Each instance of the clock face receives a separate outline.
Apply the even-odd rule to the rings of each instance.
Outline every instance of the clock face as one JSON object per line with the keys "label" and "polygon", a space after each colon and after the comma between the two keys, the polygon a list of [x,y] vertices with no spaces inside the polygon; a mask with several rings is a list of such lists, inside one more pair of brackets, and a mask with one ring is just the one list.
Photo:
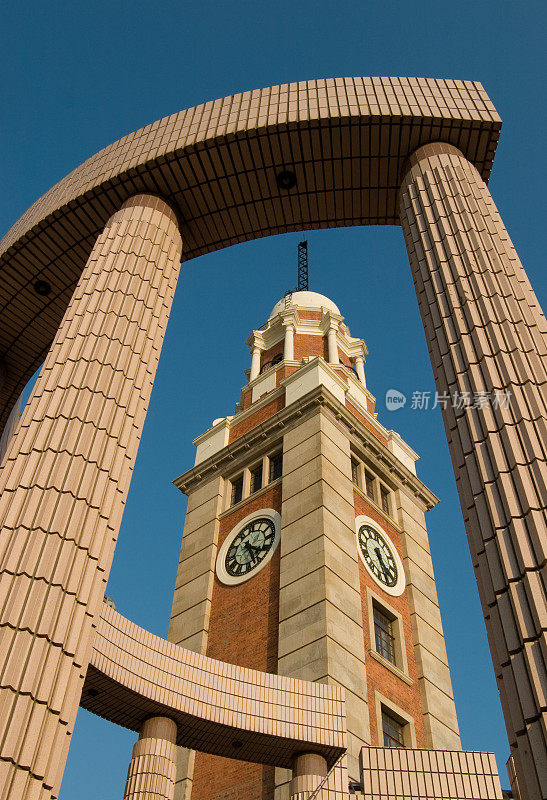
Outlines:
{"label": "clock face", "polygon": [[254,576],[270,559],[278,544],[280,536],[280,515],[270,509],[265,509],[248,516],[235,527],[226,538],[218,554],[216,570],[218,578],[224,583],[230,585],[238,584]]}
{"label": "clock face", "polygon": [[275,526],[269,518],[259,517],[242,528],[233,540],[225,556],[225,567],[227,574],[236,577],[242,576],[254,570],[268,554],[273,545],[275,538]]}
{"label": "clock face", "polygon": [[400,558],[394,546],[388,537],[374,521],[364,517],[356,517],[356,530],[358,549],[362,560],[369,573],[380,586],[389,594],[396,596],[401,594],[404,588],[404,572]]}

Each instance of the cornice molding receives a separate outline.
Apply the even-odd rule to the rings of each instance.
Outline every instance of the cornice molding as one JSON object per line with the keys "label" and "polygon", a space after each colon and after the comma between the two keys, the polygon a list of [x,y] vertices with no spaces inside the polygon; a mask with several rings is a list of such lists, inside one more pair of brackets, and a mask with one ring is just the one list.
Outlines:
{"label": "cornice molding", "polygon": [[[232,472],[237,466],[237,461],[241,461],[241,467],[249,458],[249,450],[257,448],[265,451],[271,446],[269,440],[281,436],[288,426],[301,421],[304,416],[309,416],[321,409],[327,410],[340,427],[358,440],[359,447],[365,450],[373,468],[376,464],[380,471],[389,472],[391,478],[398,486],[416,499],[427,510],[436,505],[439,499],[388,450],[363,423],[362,423],[323,386],[319,386],[292,404],[279,411],[271,417],[174,480],[173,484],[186,494],[196,488],[202,480],[212,477],[220,471]],[[273,392],[268,399],[272,400]]]}

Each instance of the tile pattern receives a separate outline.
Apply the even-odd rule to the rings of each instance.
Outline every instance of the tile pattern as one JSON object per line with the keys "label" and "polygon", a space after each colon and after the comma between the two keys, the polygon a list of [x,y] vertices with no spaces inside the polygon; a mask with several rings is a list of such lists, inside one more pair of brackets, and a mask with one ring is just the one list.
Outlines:
{"label": "tile pattern", "polygon": [[101,610],[118,531],[180,266],[181,240],[174,212],[160,199],[140,195],[125,203],[109,222],[94,247],[8,451],[0,477],[0,568],[2,572],[0,595],[0,652],[6,655],[0,668],[0,798],[28,799],[56,797],[92,645],[95,621]]}
{"label": "tile pattern", "polygon": [[320,781],[313,779],[312,789],[305,791],[296,791],[290,795],[290,800],[361,800],[359,796],[349,794],[348,787],[347,756],[342,756],[331,769],[326,778]]}
{"label": "tile pattern", "polygon": [[346,743],[344,694],[342,689],[279,676],[229,664],[183,648],[145,631],[104,604],[96,633],[88,672],[81,701],[82,706],[112,722],[139,731],[144,718],[153,715],[168,716],[178,725],[177,744],[204,752],[259,763],[290,767],[294,753],[308,750],[320,753],[331,764],[345,751]]}
{"label": "tile pattern", "polygon": [[439,144],[423,147],[414,154],[402,186],[400,201],[401,219],[438,391],[448,397],[469,392],[474,399],[482,393],[511,392],[508,408],[488,402],[467,408],[447,402],[443,416],[493,657],[493,661],[522,796],[530,799],[547,795],[546,702],[547,671],[545,664],[547,619],[543,583],[539,572],[546,564],[546,484],[547,324],[488,190],[476,169],[453,146]]}
{"label": "tile pattern", "polygon": [[503,800],[495,758],[493,753],[462,751],[403,749],[388,749],[380,747],[364,747],[361,753],[361,791],[357,790],[350,794],[348,788],[347,760],[344,755],[330,771],[325,781],[317,783],[315,789],[290,795],[291,800]]}
{"label": "tile pattern", "polygon": [[[4,319],[0,332],[0,359],[6,363],[6,382],[0,393],[0,428],[25,383],[44,358],[86,260],[103,225],[128,197],[143,191],[160,195],[179,211],[185,245],[185,259],[257,237],[294,230],[357,224],[398,224],[397,195],[401,170],[407,156],[422,143],[439,140],[455,143],[488,179],[501,123],[480,82],[412,78],[356,77],[294,83],[247,92],[182,111],[127,135],[87,160],[37,201],[8,232],[0,245],[0,307]],[[292,190],[281,190],[275,178],[283,170],[294,171],[298,183]],[[39,297],[32,288],[37,279],[49,281],[52,291],[47,297]]]}
{"label": "tile pattern", "polygon": [[155,717],[145,721],[138,739],[133,748],[132,757],[129,765],[123,800],[174,800],[176,773],[176,726],[173,721],[167,718]]}
{"label": "tile pattern", "polygon": [[363,748],[362,755],[363,800],[442,800],[450,798],[454,800],[501,800],[502,794],[494,754],[482,752],[376,748]]}
{"label": "tile pattern", "polygon": [[[29,209],[3,240],[0,349],[2,374],[2,423],[25,382],[53,343],[31,402],[9,447],[1,477],[0,519],[7,530],[0,553],[8,579],[2,582],[0,635],[8,657],[1,673],[2,779],[0,797],[46,798],[56,795],[91,644],[92,626],[99,609],[178,270],[181,244],[174,212],[158,198],[125,199],[139,192],[163,193],[183,217],[188,258],[258,236],[303,228],[372,223],[396,224],[399,171],[408,154],[425,142],[442,141],[414,152],[400,194],[400,212],[439,391],[477,392],[512,389],[510,408],[446,408],[445,422],[479,585],[522,798],[540,797],[545,762],[545,623],[539,569],[545,565],[544,458],[540,437],[544,434],[545,320],[486,187],[501,122],[479,83],[361,78],[292,84],[217,101],[156,123],[112,145],[74,171]],[[295,171],[295,189],[279,190],[275,176],[282,168]],[[32,289],[37,278],[49,282],[52,292],[44,297]],[[89,680],[102,680],[92,668]]]}

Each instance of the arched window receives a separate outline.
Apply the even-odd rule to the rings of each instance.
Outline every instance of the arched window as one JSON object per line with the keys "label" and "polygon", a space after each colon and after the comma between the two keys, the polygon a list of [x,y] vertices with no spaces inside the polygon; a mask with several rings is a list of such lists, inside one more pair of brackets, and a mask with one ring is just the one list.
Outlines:
{"label": "arched window", "polygon": [[272,367],[280,363],[283,359],[283,355],[280,353],[273,357],[270,361],[264,363],[261,368],[260,374],[262,374]]}

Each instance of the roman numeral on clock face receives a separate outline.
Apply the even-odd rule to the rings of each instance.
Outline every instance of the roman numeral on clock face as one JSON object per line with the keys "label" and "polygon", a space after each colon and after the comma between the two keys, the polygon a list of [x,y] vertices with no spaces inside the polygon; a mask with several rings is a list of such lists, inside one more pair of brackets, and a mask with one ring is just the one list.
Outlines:
{"label": "roman numeral on clock face", "polygon": [[371,572],[378,582],[387,587],[395,586],[398,579],[398,571],[395,559],[390,546],[383,536],[370,525],[364,523],[359,529],[357,538],[363,559]]}
{"label": "roman numeral on clock face", "polygon": [[260,518],[249,523],[235,535],[225,557],[224,567],[229,576],[239,577],[250,573],[259,566],[270,551],[275,541],[275,526],[271,519]]}

